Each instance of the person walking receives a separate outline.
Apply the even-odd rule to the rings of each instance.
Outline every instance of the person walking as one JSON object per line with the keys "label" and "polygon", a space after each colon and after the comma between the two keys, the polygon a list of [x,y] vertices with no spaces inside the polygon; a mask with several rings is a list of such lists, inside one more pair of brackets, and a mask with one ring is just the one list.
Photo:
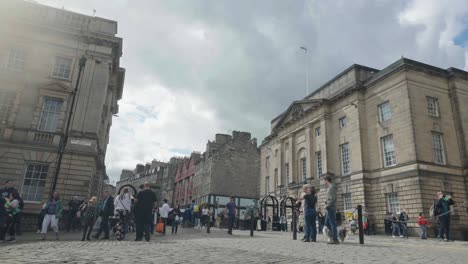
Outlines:
{"label": "person walking", "polygon": [[117,240],[123,240],[127,232],[128,234],[128,220],[131,216],[131,207],[133,196],[129,192],[129,188],[124,188],[120,194],[114,199],[114,216],[117,221],[115,228]]}
{"label": "person walking", "polygon": [[314,187],[309,185],[305,185],[304,189],[307,189],[306,193],[302,198],[305,202],[305,206],[304,211],[306,228],[305,229],[305,238],[302,242],[316,242],[316,215],[317,215],[316,211],[316,207],[317,199],[315,189]]}
{"label": "person walking", "polygon": [[49,225],[52,227],[55,232],[56,236],[56,240],[59,240],[59,228],[58,226],[59,220],[62,216],[63,212],[63,208],[62,201],[60,198],[60,194],[56,191],[55,191],[52,196],[47,202],[45,208],[45,214],[42,226],[42,230],[41,232],[42,236],[41,240],[45,240],[46,238],[47,230]]}
{"label": "person walking", "polygon": [[280,228],[282,232],[288,231],[287,230],[286,224],[287,222],[285,215],[282,214],[280,217],[280,227],[282,228]]}
{"label": "person walking", "polygon": [[67,232],[73,231],[74,233],[78,223],[79,219],[77,217],[77,213],[81,204],[81,201],[77,199],[79,198],[76,196],[74,196],[68,205],[68,215]]}
{"label": "person walking", "polygon": [[169,214],[169,213],[171,210],[170,206],[168,205],[168,201],[169,200],[165,199],[162,201],[164,202],[161,208],[160,216],[162,220],[163,224],[163,233],[161,234],[165,235],[166,233],[166,227]]}
{"label": "person walking", "polygon": [[7,200],[5,207],[7,211],[7,215],[6,230],[9,234],[11,238],[6,242],[16,242],[16,234],[17,226],[19,223],[19,215],[21,211],[19,204],[19,195],[17,192],[13,192],[11,193],[10,194],[10,198],[8,202]]}
{"label": "person walking", "polygon": [[395,212],[393,212],[392,215],[392,237],[395,238],[396,236],[400,236],[401,233],[400,232],[399,221],[397,216]]}
{"label": "person walking", "polygon": [[7,202],[5,198],[0,194],[0,243],[1,243],[5,242],[6,228],[7,220],[8,216],[7,212],[6,207],[5,208]]}
{"label": "person walking", "polygon": [[428,224],[427,220],[425,218],[423,213],[421,212],[419,215],[417,223],[420,226],[421,234],[420,238],[422,239],[426,239],[426,228]]}
{"label": "person walking", "polygon": [[405,210],[406,209],[402,209],[400,213],[399,218],[400,233],[401,233],[400,237],[403,238],[407,238],[407,222],[409,219],[409,218]]}
{"label": "person walking", "polygon": [[155,207],[156,197],[155,193],[150,189],[150,185],[147,181],[144,184],[144,189],[138,193],[135,202],[136,231],[136,237],[135,241],[142,241],[144,235],[146,241],[150,241],[150,227],[152,220],[152,209]]}
{"label": "person walking", "polygon": [[85,237],[89,242],[91,240],[90,236],[97,217],[97,197],[93,197],[89,200],[88,204],[84,204],[80,205],[79,210],[81,216],[80,217],[82,221],[83,229],[83,235],[81,241],[85,241]]}
{"label": "person walking", "polygon": [[226,204],[226,208],[227,210],[229,222],[228,234],[231,235],[232,235],[232,230],[234,226],[235,216],[236,218],[236,212],[237,210],[236,205],[234,201],[234,197],[230,197],[230,202]]}
{"label": "person walking", "polygon": [[452,200],[447,198],[445,194],[442,192],[438,192],[437,195],[437,199],[434,204],[434,214],[437,219],[438,217],[439,223],[439,232],[437,238],[439,240],[449,241],[450,239],[450,207],[453,203],[453,201]]}
{"label": "person walking", "polygon": [[326,199],[324,209],[326,210],[325,225],[329,226],[332,234],[332,241],[328,242],[328,244],[339,244],[338,238],[338,234],[337,229],[335,217],[336,215],[337,195],[337,191],[335,185],[332,184],[332,180],[331,176],[328,175],[322,178],[322,179],[327,188]]}
{"label": "person walking", "polygon": [[210,211],[207,206],[203,206],[203,208],[201,214],[201,223],[203,228],[208,228],[208,226],[210,223],[210,219],[209,215]]}
{"label": "person walking", "polygon": [[174,216],[173,217],[172,226],[172,234],[177,234],[179,222],[180,220],[181,210],[180,212],[180,207],[179,205],[175,205],[177,206],[171,210],[170,215]]}
{"label": "person walking", "polygon": [[101,221],[100,226],[97,233],[92,238],[99,239],[101,233],[104,231],[104,235],[103,240],[111,238],[109,236],[109,217],[113,215],[114,213],[114,198],[107,192],[109,191],[104,191],[103,194],[103,200],[101,208],[99,211],[99,216],[101,216]]}

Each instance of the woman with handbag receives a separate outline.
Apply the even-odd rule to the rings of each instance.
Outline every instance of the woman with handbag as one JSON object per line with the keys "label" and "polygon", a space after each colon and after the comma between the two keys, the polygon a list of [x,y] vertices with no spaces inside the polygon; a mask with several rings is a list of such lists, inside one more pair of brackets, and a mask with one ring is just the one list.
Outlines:
{"label": "woman with handbag", "polygon": [[82,220],[83,230],[83,234],[81,242],[85,240],[85,236],[88,241],[91,240],[90,236],[97,217],[97,197],[94,196],[89,200],[88,204],[81,204],[77,213]]}
{"label": "woman with handbag", "polygon": [[114,201],[114,207],[115,211],[114,213],[117,223],[114,228],[115,228],[115,232],[118,240],[123,240],[127,232],[128,226],[128,221],[131,216],[131,205],[133,197],[129,192],[129,188],[123,188],[122,193],[117,196]]}
{"label": "woman with handbag", "polygon": [[173,218],[172,225],[172,234],[177,234],[178,227],[180,220],[181,211],[180,210],[180,206],[178,205],[176,205],[176,207],[172,209],[169,215],[170,215],[170,218]]}

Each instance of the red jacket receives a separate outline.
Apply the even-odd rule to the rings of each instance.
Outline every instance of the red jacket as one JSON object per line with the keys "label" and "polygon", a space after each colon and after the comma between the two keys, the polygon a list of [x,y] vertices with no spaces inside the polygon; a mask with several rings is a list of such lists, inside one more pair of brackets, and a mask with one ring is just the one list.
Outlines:
{"label": "red jacket", "polygon": [[422,216],[419,216],[418,219],[417,223],[420,227],[422,225],[427,225],[428,223],[426,219]]}

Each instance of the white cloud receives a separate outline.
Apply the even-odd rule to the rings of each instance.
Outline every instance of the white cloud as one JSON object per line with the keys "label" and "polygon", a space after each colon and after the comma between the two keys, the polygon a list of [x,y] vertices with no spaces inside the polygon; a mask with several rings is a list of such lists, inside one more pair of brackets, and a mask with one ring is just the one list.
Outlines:
{"label": "white cloud", "polygon": [[116,179],[121,168],[131,168],[138,162],[144,162],[156,158],[162,160],[189,150],[203,151],[207,140],[214,138],[214,134],[237,130],[249,131],[261,141],[269,132],[269,122],[294,100],[305,97],[304,53],[298,47],[307,45],[310,56],[310,86],[312,91],[354,62],[382,69],[398,59],[401,55],[440,67],[453,67],[468,69],[468,49],[454,45],[453,39],[467,26],[463,23],[468,16],[468,2],[464,0],[443,1],[431,0],[398,1],[390,0],[327,1],[311,0],[283,1],[258,0],[180,1],[176,0],[166,1],[145,0],[133,1],[120,0],[110,6],[108,0],[38,0],[41,2],[88,14],[97,8],[97,15],[119,21],[119,35],[124,41],[122,64],[127,70],[123,99],[120,103],[120,117],[114,121],[107,156],[107,167],[110,176]]}

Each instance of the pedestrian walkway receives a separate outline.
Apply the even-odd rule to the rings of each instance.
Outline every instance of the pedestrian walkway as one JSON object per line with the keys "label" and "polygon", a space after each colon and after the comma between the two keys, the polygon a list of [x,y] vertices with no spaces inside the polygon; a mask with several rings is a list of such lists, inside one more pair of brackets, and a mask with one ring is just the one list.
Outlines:
{"label": "pedestrian walkway", "polygon": [[2,263],[104,263],[127,261],[146,263],[227,263],[352,263],[422,263],[426,264],[438,262],[449,263],[465,263],[468,258],[468,242],[441,242],[431,239],[424,241],[415,238],[403,239],[395,239],[385,236],[366,236],[366,244],[360,246],[358,236],[351,236],[342,245],[327,245],[324,237],[319,234],[318,243],[304,243],[299,240],[293,241],[291,233],[273,232],[256,232],[254,237],[250,237],[248,231],[234,231],[234,236],[229,236],[224,232],[217,229],[212,229],[210,235],[203,230],[186,229],[182,228],[177,235],[154,235],[150,242],[133,242],[134,234],[130,234],[128,241],[104,240],[85,242],[79,241],[79,234],[64,234],[61,241],[49,240],[45,242],[34,240],[36,234],[26,234],[19,238],[17,244],[6,244],[0,245],[0,251],[2,255]]}

